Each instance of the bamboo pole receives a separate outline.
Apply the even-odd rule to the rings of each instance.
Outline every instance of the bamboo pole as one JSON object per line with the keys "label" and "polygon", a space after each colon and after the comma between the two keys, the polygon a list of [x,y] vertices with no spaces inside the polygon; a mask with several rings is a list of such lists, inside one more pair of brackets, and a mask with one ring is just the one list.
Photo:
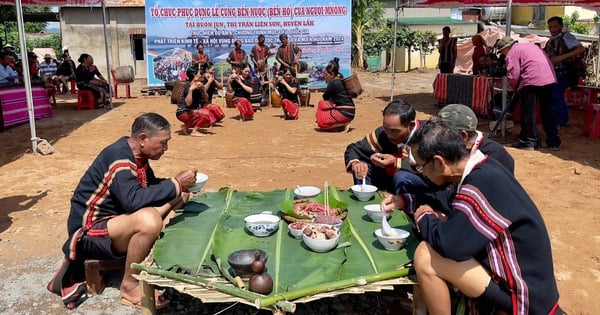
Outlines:
{"label": "bamboo pole", "polygon": [[396,278],[405,277],[409,274],[410,268],[405,268],[403,269],[396,270],[378,274],[374,274],[361,277],[341,280],[333,282],[313,286],[308,288],[304,288],[272,296],[262,297],[255,300],[255,304],[257,308],[268,307],[276,303],[284,300],[288,301],[307,296],[346,288],[361,285],[365,285],[369,283]]}
{"label": "bamboo pole", "polygon": [[[156,275],[170,279],[201,286],[208,288],[213,288],[221,292],[229,294],[233,296],[239,297],[249,301],[253,302],[265,296],[256,293],[244,290],[228,285],[210,280],[204,279],[197,277],[181,274],[161,269],[145,266],[141,264],[132,263],[131,268],[138,270],[145,271],[152,275]],[[279,300],[272,303],[270,303],[268,307],[274,305],[284,311],[293,313],[296,308],[295,304],[287,301]]]}

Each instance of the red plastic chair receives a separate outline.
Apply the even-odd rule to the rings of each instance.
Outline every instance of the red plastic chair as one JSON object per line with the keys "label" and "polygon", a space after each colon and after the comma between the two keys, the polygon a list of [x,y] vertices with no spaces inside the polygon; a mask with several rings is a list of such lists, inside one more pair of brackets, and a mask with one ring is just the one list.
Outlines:
{"label": "red plastic chair", "polygon": [[111,75],[113,80],[112,84],[113,82],[114,97],[117,98],[118,98],[118,93],[117,89],[119,85],[124,85],[126,88],[126,98],[131,98],[130,93],[130,83],[128,83],[118,82],[117,78],[116,77],[116,71],[115,69],[111,69]]}
{"label": "red plastic chair", "polygon": [[71,79],[69,80],[70,84],[70,92],[71,94],[75,94],[76,92],[76,81],[75,79]]}
{"label": "red plastic chair", "polygon": [[77,110],[86,109],[84,108],[95,109],[96,107],[96,100],[94,95],[91,90],[78,90]]}

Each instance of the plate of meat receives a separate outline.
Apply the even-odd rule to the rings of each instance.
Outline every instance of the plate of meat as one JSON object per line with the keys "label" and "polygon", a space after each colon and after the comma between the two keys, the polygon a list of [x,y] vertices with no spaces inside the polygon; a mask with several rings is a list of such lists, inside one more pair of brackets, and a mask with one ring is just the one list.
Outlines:
{"label": "plate of meat", "polygon": [[311,222],[315,217],[331,216],[342,220],[346,217],[348,212],[347,208],[347,204],[334,198],[329,196],[329,201],[326,205],[323,195],[316,198],[291,200],[287,200],[279,204],[279,208],[282,213],[282,218],[289,222],[298,222],[296,221]]}

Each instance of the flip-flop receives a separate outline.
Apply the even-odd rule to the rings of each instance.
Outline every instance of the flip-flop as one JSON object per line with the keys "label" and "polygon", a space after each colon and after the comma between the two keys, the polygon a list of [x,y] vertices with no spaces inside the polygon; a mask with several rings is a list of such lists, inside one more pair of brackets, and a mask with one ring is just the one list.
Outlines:
{"label": "flip-flop", "polygon": [[[155,309],[158,310],[162,309],[166,307],[170,304],[170,300],[165,298],[164,295],[160,294],[155,296]],[[131,306],[142,309],[141,299],[134,302],[126,298],[122,297],[121,300],[121,304],[128,306]]]}

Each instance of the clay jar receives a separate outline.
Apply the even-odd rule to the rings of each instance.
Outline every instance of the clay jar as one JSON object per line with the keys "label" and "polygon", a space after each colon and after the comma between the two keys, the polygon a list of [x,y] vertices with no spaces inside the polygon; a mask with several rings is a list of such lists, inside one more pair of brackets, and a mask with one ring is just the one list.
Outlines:
{"label": "clay jar", "polygon": [[267,295],[272,291],[273,287],[273,282],[272,278],[269,274],[265,272],[265,261],[260,259],[260,254],[257,250],[254,254],[255,259],[252,263],[251,267],[253,274],[249,280],[249,290],[256,293]]}

